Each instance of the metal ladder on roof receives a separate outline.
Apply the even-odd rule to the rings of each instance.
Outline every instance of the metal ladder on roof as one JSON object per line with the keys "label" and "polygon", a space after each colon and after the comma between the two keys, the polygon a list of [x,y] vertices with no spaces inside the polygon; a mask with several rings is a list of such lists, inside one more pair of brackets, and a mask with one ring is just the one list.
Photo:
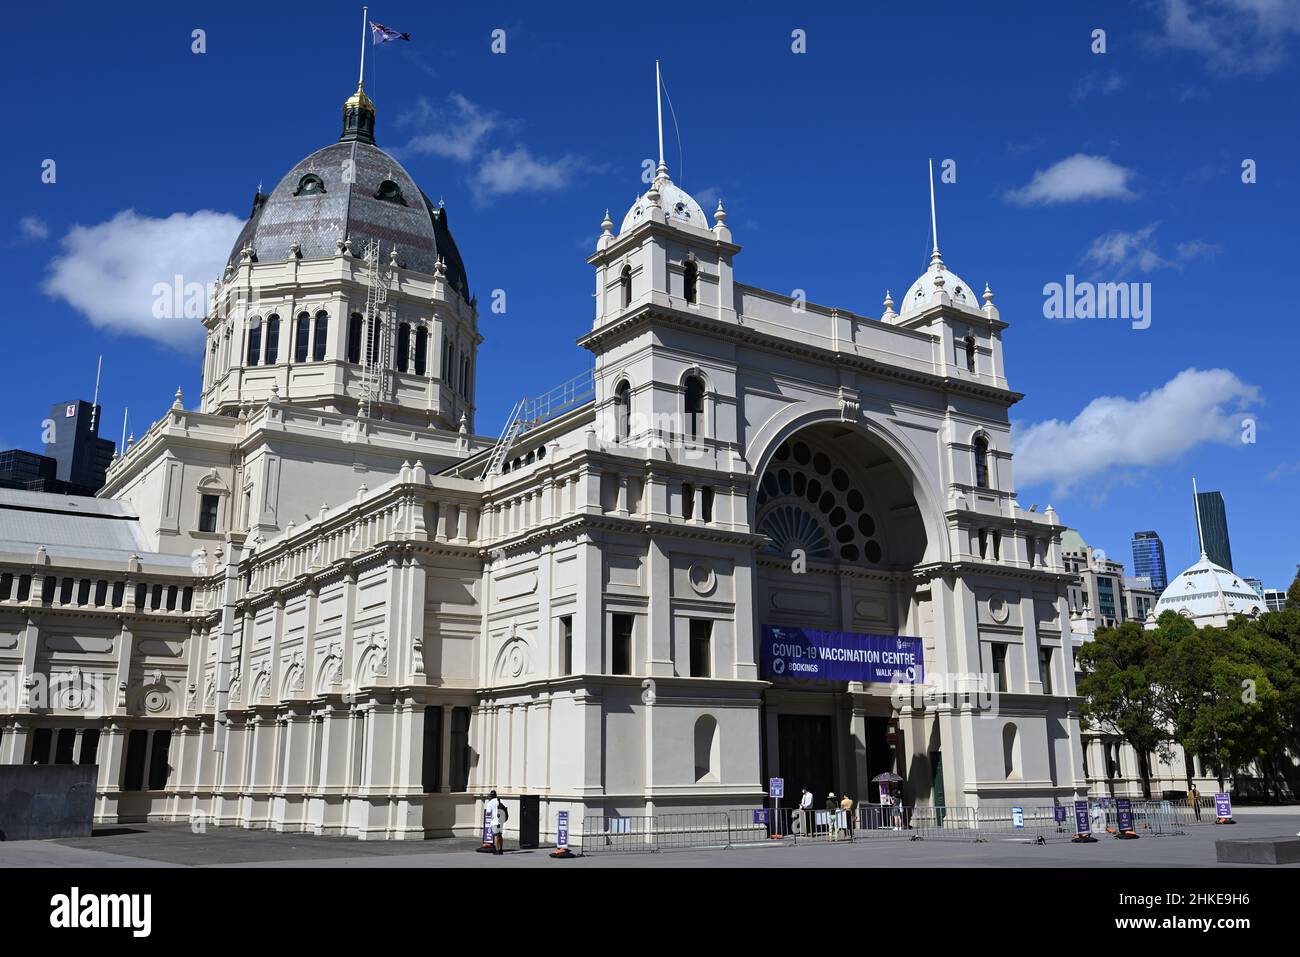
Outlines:
{"label": "metal ladder on roof", "polygon": [[373,402],[382,402],[387,382],[391,338],[388,327],[391,314],[386,305],[389,291],[387,278],[380,266],[380,242],[372,239],[367,244],[364,251],[367,281],[366,303],[363,315],[362,344],[362,361],[360,417],[371,418]]}
{"label": "metal ladder on roof", "polygon": [[522,398],[514,406],[499,438],[480,477],[484,479],[498,471],[515,439],[525,427],[525,421],[522,414],[527,400]]}

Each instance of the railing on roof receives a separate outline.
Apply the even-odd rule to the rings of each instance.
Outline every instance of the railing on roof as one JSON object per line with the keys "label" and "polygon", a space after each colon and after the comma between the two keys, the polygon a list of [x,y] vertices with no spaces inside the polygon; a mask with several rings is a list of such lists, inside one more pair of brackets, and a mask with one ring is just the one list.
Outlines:
{"label": "railing on roof", "polygon": [[516,403],[489,458],[480,478],[484,478],[496,472],[519,436],[591,400],[595,396],[594,370],[588,370],[536,397],[525,397]]}

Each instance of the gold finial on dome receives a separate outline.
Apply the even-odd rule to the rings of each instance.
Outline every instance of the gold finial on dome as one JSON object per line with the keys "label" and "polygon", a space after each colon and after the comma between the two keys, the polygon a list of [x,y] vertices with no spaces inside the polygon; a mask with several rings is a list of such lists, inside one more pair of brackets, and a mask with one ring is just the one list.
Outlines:
{"label": "gold finial on dome", "polygon": [[373,102],[364,91],[364,83],[359,81],[357,89],[344,103],[344,109],[359,107],[364,109],[368,109],[373,113],[376,109]]}

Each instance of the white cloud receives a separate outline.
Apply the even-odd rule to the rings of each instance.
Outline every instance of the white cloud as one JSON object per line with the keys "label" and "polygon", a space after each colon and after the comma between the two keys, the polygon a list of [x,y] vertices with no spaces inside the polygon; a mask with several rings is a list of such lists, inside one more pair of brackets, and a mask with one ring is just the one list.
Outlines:
{"label": "white cloud", "polygon": [[1241,443],[1241,413],[1262,399],[1259,389],[1240,380],[1231,370],[1188,368],[1158,388],[1132,399],[1119,396],[1102,396],[1092,400],[1071,422],[1054,419],[1012,428],[1016,475],[1020,487],[1052,484],[1054,497],[1061,498],[1077,485],[1102,486],[1133,479],[1133,471],[1173,463],[1194,448],[1207,443],[1229,445]]}
{"label": "white cloud", "polygon": [[1117,93],[1124,87],[1126,82],[1123,76],[1114,73],[1103,75],[1099,73],[1093,72],[1087,74],[1077,82],[1071,96],[1074,102],[1080,103],[1096,93],[1105,96]]}
{"label": "white cloud", "polygon": [[1116,164],[1107,157],[1076,154],[1059,161],[1047,169],[1036,171],[1031,182],[1020,189],[1008,191],[1004,196],[1008,201],[1018,205],[1045,205],[1110,198],[1131,199],[1135,195],[1127,185],[1135,172]]}
{"label": "white cloud", "polygon": [[448,97],[449,106],[445,109],[435,109],[427,99],[421,98],[413,110],[398,117],[398,125],[413,126],[422,131],[416,133],[408,143],[393,152],[401,154],[428,154],[468,163],[477,155],[484,140],[494,131],[506,125],[495,113],[483,109],[459,93],[453,92]]}
{"label": "white cloud", "polygon": [[169,301],[160,303],[157,285],[174,286],[180,276],[183,304],[188,298],[186,289],[206,288],[219,275],[243,222],[235,216],[208,210],[174,214],[165,218],[145,217],[126,209],[105,222],[91,226],[75,225],[61,241],[62,252],[51,261],[43,289],[51,298],[62,299],[101,329],[141,335],[175,347],[191,346],[202,339],[202,326],[192,314],[175,315]]}
{"label": "white cloud", "polygon": [[1160,223],[1153,223],[1141,229],[1130,232],[1116,231],[1104,234],[1093,241],[1084,257],[1085,261],[1112,274],[1137,272],[1146,273],[1165,268],[1181,269],[1188,261],[1218,252],[1220,247],[1200,240],[1179,243],[1171,259],[1160,254],[1153,237]]}
{"label": "white cloud", "polygon": [[484,201],[498,196],[521,192],[550,191],[565,188],[585,165],[581,158],[571,154],[552,160],[534,156],[525,146],[518,146],[508,152],[498,149],[489,151],[471,178],[471,187],[478,199]]}
{"label": "white cloud", "polygon": [[1161,33],[1156,42],[1160,47],[1198,54],[1211,72],[1227,75],[1253,74],[1260,75],[1271,74],[1284,67],[1290,56],[1290,46],[1300,33],[1300,3],[1295,0],[1162,0]]}
{"label": "white cloud", "polygon": [[19,221],[19,228],[22,240],[29,241],[43,240],[49,237],[49,227],[45,221],[35,216],[24,216]]}
{"label": "white cloud", "polygon": [[518,130],[521,124],[477,105],[459,93],[451,93],[446,108],[437,108],[422,98],[415,109],[399,117],[399,125],[416,127],[418,131],[405,145],[393,150],[396,155],[434,155],[474,166],[468,180],[476,202],[485,203],[496,197],[517,193],[551,191],[567,187],[577,172],[592,168],[583,157],[572,153],[552,159],[534,155],[528,147],[517,143],[512,150],[490,145],[491,141]]}

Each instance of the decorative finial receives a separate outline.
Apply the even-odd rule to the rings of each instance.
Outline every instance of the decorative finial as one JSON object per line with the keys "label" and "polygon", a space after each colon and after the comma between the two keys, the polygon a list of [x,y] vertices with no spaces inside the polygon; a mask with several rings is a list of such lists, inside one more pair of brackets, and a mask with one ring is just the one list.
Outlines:
{"label": "decorative finial", "polygon": [[724,208],[721,198],[719,198],[717,207],[714,213],[714,218],[716,223],[725,223],[727,218],[727,214]]}
{"label": "decorative finial", "polygon": [[890,291],[887,289],[883,304],[885,310],[884,317],[891,317],[895,316],[894,305]]}
{"label": "decorative finial", "polygon": [[982,297],[983,301],[987,304],[991,304],[994,298],[994,296],[987,282]]}
{"label": "decorative finial", "polygon": [[603,235],[612,235],[612,230],[613,224],[608,207],[601,223],[601,227]]}
{"label": "decorative finial", "polygon": [[183,410],[182,392],[181,387],[178,386],[174,396],[174,400],[172,405],[172,409]]}

